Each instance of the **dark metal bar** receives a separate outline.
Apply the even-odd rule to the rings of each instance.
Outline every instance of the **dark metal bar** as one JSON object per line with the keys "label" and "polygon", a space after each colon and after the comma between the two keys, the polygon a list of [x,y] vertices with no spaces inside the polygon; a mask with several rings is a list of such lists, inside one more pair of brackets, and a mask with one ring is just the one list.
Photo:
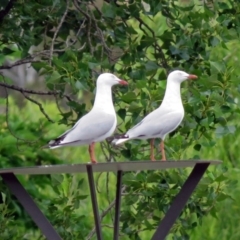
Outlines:
{"label": "dark metal bar", "polygon": [[41,211],[27,192],[13,173],[3,173],[1,174],[0,174],[3,180],[10,190],[16,197],[21,204],[28,213],[32,219],[36,224],[48,240],[61,240],[61,238],[55,230],[51,224]]}
{"label": "dark metal bar", "polygon": [[114,240],[118,240],[119,234],[119,227],[120,213],[121,199],[121,195],[122,179],[122,171],[117,171],[117,176],[116,193],[116,197],[115,208],[115,212],[114,229]]}
{"label": "dark metal bar", "polygon": [[209,163],[197,163],[186,181],[182,187],[182,188],[174,200],[168,211],[160,224],[152,238],[152,240],[164,240],[174,223],[180,214],[183,208],[187,202],[192,193],[196,187],[198,183],[207,169],[209,165]]}
{"label": "dark metal bar", "polygon": [[94,216],[95,224],[96,231],[97,237],[98,240],[102,240],[103,239],[102,234],[101,228],[101,224],[100,220],[98,207],[96,193],[94,180],[92,166],[93,165],[89,164],[86,166],[87,170],[88,178],[90,190],[92,204]]}

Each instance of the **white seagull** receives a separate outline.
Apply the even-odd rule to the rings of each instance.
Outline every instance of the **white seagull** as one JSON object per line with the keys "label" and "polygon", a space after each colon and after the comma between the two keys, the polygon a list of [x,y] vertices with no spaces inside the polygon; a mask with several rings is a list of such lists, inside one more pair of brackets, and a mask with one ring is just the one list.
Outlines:
{"label": "white seagull", "polygon": [[110,73],[103,73],[98,77],[97,82],[96,95],[93,107],[91,111],[78,120],[78,121],[71,129],[67,131],[57,138],[49,142],[47,146],[52,149],[61,147],[66,146],[89,145],[89,150],[90,158],[92,163],[97,163],[94,152],[94,146],[96,142],[102,141],[113,134],[117,124],[117,120],[115,110],[113,105],[112,96],[112,86],[118,84],[125,85],[129,84],[125,81],[120,79],[114,75]]}
{"label": "white seagull", "polygon": [[180,87],[182,82],[188,79],[195,79],[198,77],[195,75],[189,74],[183,71],[176,70],[172,72],[168,75],[167,81],[167,85],[164,98],[161,105],[155,110],[149,114],[139,123],[129,130],[122,136],[118,139],[114,139],[113,142],[117,145],[132,139],[151,139],[150,146],[151,146],[150,155],[151,160],[155,162],[154,153],[154,139],[159,138],[162,140],[160,144],[160,148],[162,155],[162,161],[165,161],[166,159],[164,148],[164,140],[166,135],[171,132],[175,130],[180,124],[183,119],[184,115],[184,110],[181,98]]}

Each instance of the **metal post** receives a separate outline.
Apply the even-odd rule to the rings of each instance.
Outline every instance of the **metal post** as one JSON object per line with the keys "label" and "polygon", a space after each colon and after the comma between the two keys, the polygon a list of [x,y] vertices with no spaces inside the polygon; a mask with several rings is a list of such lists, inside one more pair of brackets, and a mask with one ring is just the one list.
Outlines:
{"label": "metal post", "polygon": [[2,173],[0,174],[3,180],[10,190],[16,197],[23,207],[28,213],[32,219],[36,224],[48,240],[61,240],[61,238],[47,219],[44,215],[24,188],[13,173]]}
{"label": "metal post", "polygon": [[96,193],[94,180],[92,166],[91,164],[87,164],[86,166],[87,170],[89,184],[91,197],[92,204],[94,216],[95,224],[96,231],[97,237],[98,240],[102,240],[103,239],[102,235],[101,226],[100,220],[98,207]]}
{"label": "metal post", "polygon": [[121,198],[121,194],[122,178],[122,171],[118,171],[117,173],[117,177],[116,192],[116,197],[115,208],[115,212],[114,229],[114,240],[118,240],[119,232],[119,226],[120,214]]}
{"label": "metal post", "polygon": [[183,208],[187,202],[192,193],[196,187],[198,183],[207,169],[210,163],[197,163],[186,181],[182,187],[182,188],[174,200],[168,211],[160,224],[152,238],[152,240],[164,240],[174,223],[180,214]]}

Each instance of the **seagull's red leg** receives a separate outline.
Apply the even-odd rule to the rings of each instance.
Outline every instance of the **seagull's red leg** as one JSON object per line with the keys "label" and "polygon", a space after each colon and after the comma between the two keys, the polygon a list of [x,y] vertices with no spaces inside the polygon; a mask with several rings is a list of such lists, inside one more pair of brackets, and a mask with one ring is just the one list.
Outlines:
{"label": "seagull's red leg", "polygon": [[95,147],[95,143],[94,142],[89,145],[89,150],[90,158],[92,163],[97,163],[95,156],[94,147]]}
{"label": "seagull's red leg", "polygon": [[156,160],[154,156],[154,139],[151,139],[150,144],[150,148],[151,146],[150,151],[150,157],[151,161],[155,161]]}
{"label": "seagull's red leg", "polygon": [[160,148],[162,155],[162,160],[160,161],[166,161],[166,159],[164,147],[164,141],[162,140],[160,144]]}

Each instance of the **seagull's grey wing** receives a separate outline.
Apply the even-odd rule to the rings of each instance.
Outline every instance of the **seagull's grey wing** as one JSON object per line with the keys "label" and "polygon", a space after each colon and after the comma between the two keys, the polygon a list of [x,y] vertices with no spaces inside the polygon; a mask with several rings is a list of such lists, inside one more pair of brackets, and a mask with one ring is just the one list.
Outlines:
{"label": "seagull's grey wing", "polygon": [[109,114],[102,112],[95,111],[91,111],[86,115],[81,118],[74,126],[73,128],[65,132],[65,133],[55,140],[51,141],[50,143],[54,141],[55,143],[54,145],[62,145],[67,144],[73,142],[85,142],[92,141],[106,134],[112,129],[114,125],[116,120],[115,115]]}
{"label": "seagull's grey wing", "polygon": [[160,118],[158,117],[162,114],[159,111],[159,109],[157,109],[155,110],[150,113],[145,117],[141,120],[143,121],[141,121],[129,130],[128,130],[127,134],[130,132],[128,131],[132,131],[137,128],[141,126],[139,125],[145,124],[150,121],[151,122],[155,119]]}
{"label": "seagull's grey wing", "polygon": [[116,116],[101,112],[91,112],[82,118],[81,118],[75,127],[72,131],[68,132],[63,142],[63,143],[75,141],[84,141],[92,139],[96,139],[108,133],[113,126],[115,122],[115,117]]}
{"label": "seagull's grey wing", "polygon": [[183,118],[183,116],[182,112],[171,112],[161,115],[160,116],[158,112],[152,112],[153,114],[147,116],[147,119],[143,119],[141,122],[131,129],[125,134],[129,136],[129,138],[145,138],[162,135],[163,136],[168,133],[176,129],[181,122]]}

